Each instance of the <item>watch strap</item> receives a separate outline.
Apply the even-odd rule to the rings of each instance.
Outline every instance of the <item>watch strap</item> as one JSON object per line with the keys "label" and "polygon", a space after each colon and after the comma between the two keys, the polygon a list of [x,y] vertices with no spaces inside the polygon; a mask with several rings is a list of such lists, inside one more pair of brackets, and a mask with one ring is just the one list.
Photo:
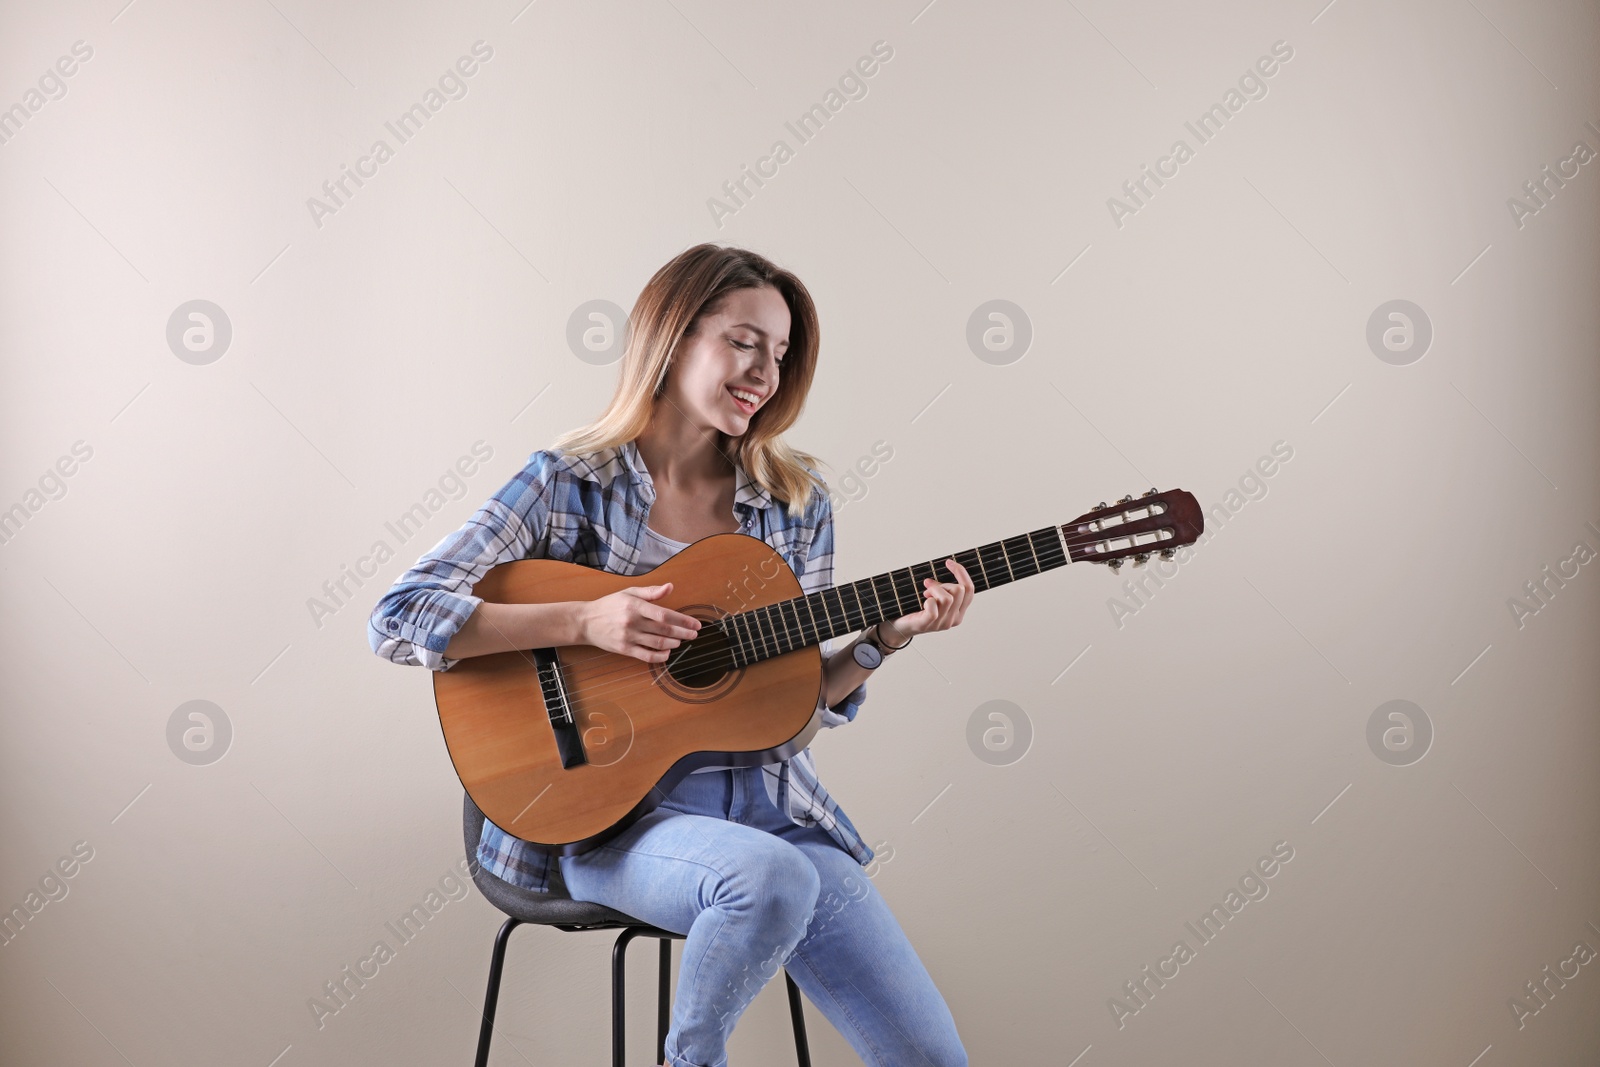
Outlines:
{"label": "watch strap", "polygon": [[901,645],[890,645],[882,638],[879,625],[875,623],[872,627],[870,640],[877,647],[886,654],[902,650],[907,647],[914,639],[915,634],[910,637]]}

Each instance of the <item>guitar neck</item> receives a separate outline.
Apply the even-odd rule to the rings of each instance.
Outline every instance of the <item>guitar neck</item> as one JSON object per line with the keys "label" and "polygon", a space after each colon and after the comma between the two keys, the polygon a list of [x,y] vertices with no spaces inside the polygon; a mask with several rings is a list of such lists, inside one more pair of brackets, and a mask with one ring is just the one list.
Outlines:
{"label": "guitar neck", "polygon": [[914,613],[922,609],[923,580],[930,577],[943,583],[957,580],[944,561],[951,556],[967,570],[977,593],[1064,566],[1071,561],[1060,527],[1049,527],[939,557],[818,592],[727,615],[720,620],[737,666],[744,666],[858,631],[876,623]]}

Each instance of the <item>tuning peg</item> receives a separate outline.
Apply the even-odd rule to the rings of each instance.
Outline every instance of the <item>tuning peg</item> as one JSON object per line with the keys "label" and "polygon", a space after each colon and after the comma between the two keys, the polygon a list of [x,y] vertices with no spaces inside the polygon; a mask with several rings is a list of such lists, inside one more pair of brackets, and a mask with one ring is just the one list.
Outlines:
{"label": "tuning peg", "polygon": [[1106,501],[1102,500],[1096,506],[1095,510],[1103,509],[1107,507],[1108,505]]}
{"label": "tuning peg", "polygon": [[1147,552],[1135,554],[1133,558],[1135,566],[1141,566],[1148,562],[1151,554]]}
{"label": "tuning peg", "polygon": [[1152,487],[1141,496],[1146,497],[1156,495],[1158,491],[1156,488]]}
{"label": "tuning peg", "polygon": [[1124,561],[1121,557],[1113,560],[1106,561],[1106,565],[1115,573],[1119,572]]}
{"label": "tuning peg", "polygon": [[1174,559],[1177,550],[1170,548],[1160,550],[1159,556],[1160,555],[1162,559],[1169,560]]}
{"label": "tuning peg", "polygon": [[1132,502],[1134,499],[1133,495],[1130,493],[1121,498],[1116,502],[1120,505]]}

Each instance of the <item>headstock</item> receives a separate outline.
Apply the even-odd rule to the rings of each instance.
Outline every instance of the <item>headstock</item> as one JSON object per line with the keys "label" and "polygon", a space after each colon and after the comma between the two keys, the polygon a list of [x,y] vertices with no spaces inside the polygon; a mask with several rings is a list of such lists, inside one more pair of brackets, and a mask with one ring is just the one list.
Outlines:
{"label": "headstock", "polygon": [[1203,512],[1192,494],[1183,490],[1158,491],[1153,488],[1135,500],[1131,493],[1110,506],[1104,502],[1061,528],[1072,561],[1104,563],[1117,571],[1125,558],[1131,557],[1136,565],[1143,565],[1155,552],[1165,559],[1171,559],[1177,548],[1194,543],[1204,530]]}

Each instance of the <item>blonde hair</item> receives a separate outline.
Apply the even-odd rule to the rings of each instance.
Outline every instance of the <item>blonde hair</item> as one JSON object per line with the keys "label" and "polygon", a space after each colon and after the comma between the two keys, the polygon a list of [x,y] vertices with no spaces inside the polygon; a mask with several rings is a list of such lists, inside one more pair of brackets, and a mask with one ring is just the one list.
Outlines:
{"label": "blonde hair", "polygon": [[778,389],[751,418],[745,434],[725,438],[719,449],[745,469],[752,480],[785,505],[791,518],[803,515],[814,485],[826,497],[827,484],[805,466],[820,467],[818,458],[790,447],[780,436],[800,417],[813,378],[819,349],[817,315],[809,292],[797,276],[752,251],[703,242],[682,252],[660,268],[641,291],[627,325],[625,348],[616,389],[605,411],[591,423],[561,435],[551,448],[568,454],[585,454],[632,441],[649,426],[656,400],[664,395],[667,368],[683,337],[693,336],[705,317],[718,311],[725,297],[734,290],[773,287],[784,297],[791,315],[791,326]]}

